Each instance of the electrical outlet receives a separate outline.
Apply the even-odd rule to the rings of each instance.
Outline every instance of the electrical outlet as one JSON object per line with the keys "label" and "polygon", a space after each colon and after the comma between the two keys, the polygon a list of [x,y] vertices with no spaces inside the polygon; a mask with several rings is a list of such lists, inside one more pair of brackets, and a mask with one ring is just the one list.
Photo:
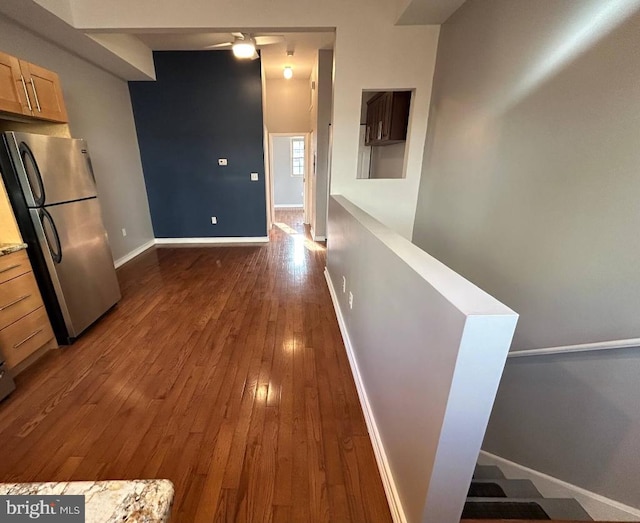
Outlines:
{"label": "electrical outlet", "polygon": [[251,176],[251,181],[257,181],[259,180],[259,176],[257,172],[252,172],[250,176]]}
{"label": "electrical outlet", "polygon": [[127,236],[127,232],[125,228],[122,228],[122,236],[125,237]]}
{"label": "electrical outlet", "polygon": [[352,293],[350,290],[349,295],[349,305],[350,309],[353,309],[353,300],[354,298]]}
{"label": "electrical outlet", "polygon": [[227,166],[228,164],[228,160],[225,158],[222,158],[218,159],[218,165],[221,166]]}
{"label": "electrical outlet", "polygon": [[217,224],[217,217],[213,216],[211,218],[211,222],[213,225]]}
{"label": "electrical outlet", "polygon": [[342,291],[343,293],[346,292],[346,278],[344,275],[342,278]]}

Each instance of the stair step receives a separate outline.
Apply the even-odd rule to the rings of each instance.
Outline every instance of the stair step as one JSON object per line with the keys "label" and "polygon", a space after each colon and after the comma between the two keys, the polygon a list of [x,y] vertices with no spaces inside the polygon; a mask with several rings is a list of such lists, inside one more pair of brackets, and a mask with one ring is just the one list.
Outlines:
{"label": "stair step", "polygon": [[501,486],[495,482],[500,480],[483,480],[479,481],[475,480],[471,482],[467,495],[467,498],[485,498],[489,497],[494,498],[500,497],[506,499],[507,495]]}
{"label": "stair step", "polygon": [[486,498],[481,500],[469,501],[465,503],[462,515],[462,519],[502,519],[535,520],[550,520],[549,516],[539,504],[532,502],[518,502],[511,500],[500,502],[488,500],[496,498]]}
{"label": "stair step", "polygon": [[474,479],[471,484],[468,495],[469,498],[484,497],[528,498],[543,498],[541,494],[530,480],[510,479]]}
{"label": "stair step", "polygon": [[588,514],[575,499],[537,498],[469,498],[465,504],[462,519],[511,519],[593,521]]}
{"label": "stair step", "polygon": [[497,466],[489,465],[476,465],[473,477],[475,481],[475,479],[505,479],[505,477],[501,470]]}

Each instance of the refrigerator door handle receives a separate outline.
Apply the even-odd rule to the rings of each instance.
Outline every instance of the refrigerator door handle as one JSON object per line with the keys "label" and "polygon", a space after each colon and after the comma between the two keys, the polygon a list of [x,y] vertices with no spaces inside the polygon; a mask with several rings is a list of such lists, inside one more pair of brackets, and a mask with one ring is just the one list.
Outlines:
{"label": "refrigerator door handle", "polygon": [[97,185],[92,163],[91,158],[88,154],[87,150],[86,149],[82,149],[81,153],[82,153],[86,160],[88,168],[88,170],[95,185],[96,184]]}
{"label": "refrigerator door handle", "polygon": [[[47,244],[52,257],[53,261],[58,264],[62,261],[62,252],[60,238],[54,222],[51,216],[46,209],[43,208],[39,210],[39,215]],[[52,246],[52,239],[49,235],[53,235],[54,246]],[[46,226],[45,220],[50,225]]]}
{"label": "refrigerator door handle", "polygon": [[33,196],[35,204],[38,207],[44,205],[45,199],[45,190],[41,174],[36,160],[33,153],[29,147],[25,142],[21,142],[19,146],[19,152],[23,167],[26,173],[31,192]]}

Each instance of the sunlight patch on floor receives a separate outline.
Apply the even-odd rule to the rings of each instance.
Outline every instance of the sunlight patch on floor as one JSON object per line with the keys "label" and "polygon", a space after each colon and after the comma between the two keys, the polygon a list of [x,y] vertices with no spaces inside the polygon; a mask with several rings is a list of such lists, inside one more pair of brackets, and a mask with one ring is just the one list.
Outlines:
{"label": "sunlight patch on floor", "polygon": [[324,251],[325,247],[306,237],[304,233],[299,232],[284,223],[278,222],[274,222],[274,225],[290,236],[292,236],[295,242],[296,252],[293,257],[297,257],[298,250],[306,248],[308,250],[313,252],[320,251]]}

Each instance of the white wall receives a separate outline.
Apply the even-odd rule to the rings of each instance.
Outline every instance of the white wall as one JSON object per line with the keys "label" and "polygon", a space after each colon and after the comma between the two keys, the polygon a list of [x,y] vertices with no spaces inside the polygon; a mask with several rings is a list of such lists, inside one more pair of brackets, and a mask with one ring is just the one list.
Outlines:
{"label": "white wall", "polygon": [[317,163],[318,155],[318,82],[319,53],[318,51],[312,70],[309,81],[311,88],[311,100],[310,121],[311,129],[309,137],[309,161],[308,165],[309,181],[306,188],[309,196],[307,199],[306,211],[310,226],[310,232],[313,237],[317,237],[316,229],[317,215],[317,185],[318,167]]}
{"label": "white wall", "polygon": [[139,71],[143,77],[142,80],[156,80],[155,69],[152,50],[148,47],[139,39],[131,35],[125,34],[117,34],[101,33],[99,34],[87,35],[93,40],[105,48],[123,59],[127,63]]}
{"label": "white wall", "polygon": [[[108,4],[101,0],[72,0],[73,19],[77,27],[92,30],[134,30],[139,28],[158,29],[176,28],[181,30],[208,27],[236,29],[240,27],[295,28],[336,28],[334,85],[335,89],[332,126],[333,134],[333,148],[331,156],[331,191],[347,195],[363,208],[404,236],[410,238],[412,232],[428,114],[439,26],[393,26],[398,15],[396,3],[386,0],[353,0],[346,4],[341,0],[329,0],[311,3],[294,0],[273,0],[267,5],[261,0],[234,2],[227,0],[191,0],[187,3],[161,2],[154,0],[112,0]],[[400,180],[356,180],[361,90],[366,89],[398,89],[415,88],[414,112],[409,124],[407,177]]]}
{"label": "white wall", "polygon": [[274,205],[283,207],[296,206],[302,207],[303,203],[303,176],[292,176],[291,159],[291,137],[283,136],[272,136],[272,156],[273,170],[272,174],[274,186]]}
{"label": "white wall", "polygon": [[404,163],[406,147],[405,142],[384,146],[375,146],[371,147],[370,170],[370,177],[374,179],[385,178],[403,178]]}
{"label": "white wall", "polygon": [[315,100],[317,116],[314,122],[316,126],[314,137],[316,144],[316,162],[315,177],[311,180],[314,184],[313,193],[314,197],[312,218],[311,225],[314,238],[326,238],[328,196],[330,172],[330,130],[332,114],[333,94],[333,50],[319,50],[316,79]]}
{"label": "white wall", "polygon": [[128,35],[124,35],[94,39],[83,32],[74,30],[72,26],[73,18],[71,3],[67,0],[1,0],[0,5],[0,14],[14,21],[24,29],[33,33],[69,52],[92,63],[97,64],[103,69],[124,80],[155,80],[155,74],[151,50],[145,47],[140,40]]}
{"label": "white wall", "polygon": [[396,0],[399,25],[442,24],[463,4],[465,0]]}
{"label": "white wall", "polygon": [[[640,521],[640,422],[640,347],[627,349],[528,357],[508,358],[482,449],[524,466],[615,501],[636,508],[635,515],[625,521]],[[616,512],[598,515],[597,521],[619,521],[620,515]]]}
{"label": "white wall", "polygon": [[283,79],[266,79],[266,123],[269,133],[305,133],[311,131],[311,91],[308,79],[292,79],[288,80]]}
{"label": "white wall", "polygon": [[[389,2],[387,6],[375,16],[372,9],[367,10],[371,19],[365,20],[371,24],[366,30],[351,28],[338,28],[336,41],[333,119],[333,145],[331,171],[331,193],[340,193],[406,238],[411,238],[416,208],[429,110],[432,82],[439,30],[437,26],[396,27],[385,22],[386,10],[393,11],[393,3]],[[408,129],[406,179],[356,179],[362,90],[390,90],[415,88]]]}
{"label": "white wall", "polygon": [[[115,260],[153,239],[153,234],[128,88],[125,82],[13,24],[6,19],[0,17],[0,50],[14,55],[59,73],[68,112],[70,129],[73,137],[85,138],[88,144],[97,181],[99,195],[105,223]],[[127,237],[122,237],[121,228],[127,228]]]}
{"label": "white wall", "polygon": [[638,137],[640,133],[640,55],[640,11],[610,33],[604,29],[624,12],[598,0],[586,0],[576,3],[517,0],[470,1],[443,27],[433,99],[435,120],[431,124],[414,235],[415,242],[522,313],[513,348],[528,349],[640,337],[636,311],[640,287],[636,268],[640,253],[640,244],[634,240],[640,227],[640,209],[636,197],[640,192]]}
{"label": "white wall", "polygon": [[[453,523],[459,520],[517,318],[516,314],[342,197],[332,196],[330,200],[327,266],[339,319],[356,378],[372,438],[382,466],[384,482],[392,501],[391,506],[404,513],[409,523]],[[353,293],[353,308],[349,304],[349,292]],[[343,276],[346,280],[346,292],[342,290]]]}
{"label": "white wall", "polygon": [[[639,1],[468,0],[441,30],[432,112],[413,241],[521,313],[513,350],[608,342],[640,337],[639,307],[640,153],[640,5]],[[487,450],[510,460],[629,505],[640,507],[640,379],[640,350],[631,348],[584,353],[509,357],[484,446]]]}

